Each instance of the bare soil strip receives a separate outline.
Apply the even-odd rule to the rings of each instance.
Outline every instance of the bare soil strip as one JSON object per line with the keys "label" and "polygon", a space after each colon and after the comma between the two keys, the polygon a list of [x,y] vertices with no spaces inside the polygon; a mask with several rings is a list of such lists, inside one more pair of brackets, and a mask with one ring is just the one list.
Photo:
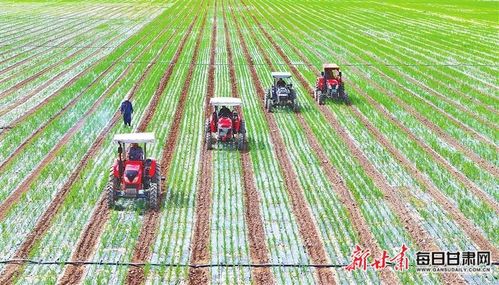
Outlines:
{"label": "bare soil strip", "polygon": [[[248,232],[248,236],[250,255],[252,264],[269,264],[270,260],[266,240],[260,206],[260,199],[259,194],[256,188],[256,183],[254,179],[253,166],[250,155],[246,150],[241,153],[241,158],[243,181],[244,186],[245,216]],[[232,89],[232,94],[236,97],[240,97],[239,91],[237,87],[237,79],[234,67],[232,48],[226,18],[225,5],[224,7],[223,16],[225,37],[227,54],[229,65],[229,76]],[[274,284],[275,282],[273,274],[269,267],[265,267],[259,268],[252,268],[252,279],[255,284]]]}
{"label": "bare soil strip", "polygon": [[[271,139],[273,143],[275,152],[282,169],[287,170],[282,172],[287,190],[291,199],[292,209],[298,223],[300,234],[303,240],[303,243],[311,259],[314,264],[327,264],[329,261],[321,238],[315,224],[311,213],[307,206],[303,191],[297,179],[296,173],[293,171],[293,167],[285,149],[285,144],[276,123],[271,114],[265,112],[266,119],[269,125]],[[253,84],[259,96],[263,96],[265,92],[259,79],[255,68],[252,64],[252,59],[236,18],[234,15],[237,30],[244,54],[249,65]],[[333,271],[329,268],[317,268],[315,273],[318,284],[336,284]]]}
{"label": "bare soil strip", "polygon": [[[114,61],[96,78],[88,85],[74,98],[47,121],[38,128],[24,141],[19,145],[7,159],[0,164],[0,172],[2,172],[7,165],[19,154],[21,153],[28,144],[42,133],[49,124],[61,116],[67,111],[71,109],[83,96],[90,88],[101,80],[122,58],[126,56],[129,51],[133,50],[134,47],[138,45],[145,36],[140,40],[138,41],[119,57],[119,58]],[[47,98],[34,108],[27,113],[16,120],[11,125],[14,127],[36,111],[41,108],[53,98],[75,82],[82,76],[100,62],[96,62],[91,66],[87,67],[87,68],[64,85],[48,98]]]}
{"label": "bare soil strip", "polygon": [[[373,180],[375,184],[384,194],[386,200],[390,206],[397,214],[413,239],[421,250],[436,251],[439,249],[433,239],[428,233],[420,224],[416,215],[411,210],[407,209],[400,198],[401,194],[398,190],[390,186],[388,182],[370,161],[365,156],[338,121],[332,111],[324,105],[317,105],[322,113],[335,131],[341,138],[355,158],[358,160],[366,172]],[[263,28],[254,15],[252,15],[255,22],[265,36],[280,55],[304,87],[308,88],[309,92],[313,92],[313,88],[291,62],[283,50]],[[444,273],[442,276],[443,281],[448,284],[465,283],[460,275],[451,273]],[[307,137],[313,137],[311,130]],[[305,123],[303,118],[300,119]]]}
{"label": "bare soil strip", "polygon": [[[195,221],[192,239],[191,254],[191,264],[207,264],[210,260],[210,239],[211,209],[212,169],[212,151],[206,150],[206,147],[202,147],[200,162],[201,163],[198,184],[199,186],[196,199]],[[215,61],[217,37],[217,1],[215,0],[214,8],[213,23],[210,48],[210,61],[208,75],[207,90],[204,113],[206,115],[210,114],[209,100],[214,96],[215,80]],[[191,267],[189,270],[189,284],[210,284],[209,275],[209,268],[195,268]],[[191,62],[196,63],[196,59]]]}
{"label": "bare soil strip", "polygon": [[[156,238],[161,215],[160,209],[147,212],[144,218],[138,240],[133,253],[132,262],[143,263],[147,262],[151,256],[151,248]],[[145,131],[157,108],[157,104],[167,85],[171,77],[174,68],[192,32],[194,25],[197,20],[197,16],[190,26],[182,39],[179,47],[170,64],[166,70],[155,93],[151,102],[150,110],[139,124],[138,131]],[[170,168],[175,148],[179,137],[180,129],[172,126],[167,137],[163,150],[163,154],[161,160],[161,175],[167,175]],[[177,122],[181,120],[184,110],[191,79],[194,73],[195,65],[191,65],[186,80],[182,89],[182,93],[178,104],[176,108],[174,118],[171,122]],[[145,273],[143,267],[131,266],[127,273],[126,284],[143,284],[145,281]],[[201,31],[197,40],[193,57],[197,59],[199,47],[201,41]],[[160,206],[165,196],[166,182],[161,189]],[[204,21],[202,30],[204,28]]]}

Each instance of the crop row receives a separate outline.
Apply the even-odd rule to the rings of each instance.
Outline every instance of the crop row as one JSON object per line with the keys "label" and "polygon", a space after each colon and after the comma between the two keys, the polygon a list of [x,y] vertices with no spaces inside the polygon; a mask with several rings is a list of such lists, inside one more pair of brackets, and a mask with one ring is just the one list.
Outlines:
{"label": "crop row", "polygon": [[[115,96],[119,94],[126,94],[135,80],[140,76],[147,64],[147,63],[151,58],[154,53],[153,53],[143,55],[142,58],[144,60],[142,64],[137,64],[132,68],[132,72],[128,73],[128,78],[119,87],[114,94],[114,96],[110,96],[110,100],[106,100],[102,107],[101,111],[95,114],[94,118],[98,120],[99,124],[92,122],[86,126],[92,130],[86,129],[81,135],[85,134],[85,140],[80,137],[77,137],[69,143],[79,145],[79,147],[72,145],[75,150],[81,149],[85,150],[85,146],[88,147],[91,143],[82,143],[82,141],[89,141],[90,142],[96,137],[88,136],[90,134],[96,134],[109,121],[110,115],[115,112],[116,108],[121,100],[121,96]],[[102,184],[102,178],[101,173],[95,172],[96,169],[90,168],[91,172],[88,176],[81,176],[88,178],[80,181],[73,186],[75,193],[69,196],[68,200],[76,199],[77,202],[82,197],[86,198],[80,203],[90,202],[85,199],[90,199],[98,197],[102,193],[102,189],[97,190],[93,186],[84,188],[80,188],[80,183],[89,183],[89,185],[98,185]],[[80,214],[90,214],[81,212],[81,208],[75,208],[70,212],[62,210],[63,215],[62,218],[71,223],[74,222],[74,217]],[[170,18],[160,20],[156,20],[154,24],[147,27],[147,29],[140,32],[144,35],[150,33],[150,31],[155,31],[155,26],[165,26],[164,22]],[[104,154],[108,157],[113,155],[114,151],[110,151],[110,148],[105,148],[106,153]],[[39,191],[41,196],[44,196],[49,198],[53,196],[48,193],[43,193],[43,191]],[[89,166],[93,166],[101,164],[97,158],[97,162],[88,164]],[[159,32],[153,32],[149,40],[152,40],[154,35],[159,35]],[[64,153],[72,157],[73,152],[68,151]],[[82,157],[81,153],[80,155],[75,155],[73,159],[77,159],[78,157]],[[155,45],[161,44],[161,41],[154,41]],[[75,205],[67,204],[70,209]],[[81,193],[78,191],[90,191],[87,193]],[[108,140],[106,145],[112,146]],[[68,216],[65,214],[72,214],[74,216]],[[105,168],[110,166],[101,165]],[[69,165],[75,165],[78,163],[73,163]],[[64,173],[64,168],[60,172]],[[97,179],[100,183],[95,183]],[[63,248],[67,250],[72,248]],[[51,253],[57,255],[57,253],[53,252]],[[68,175],[60,175],[64,177]],[[62,230],[66,228],[58,228]],[[147,44],[147,41],[142,42]],[[106,165],[109,165],[109,160]],[[50,167],[45,168],[50,170]],[[66,171],[71,169],[66,168]],[[133,41],[129,42],[133,44]],[[92,195],[88,194],[96,193]],[[81,224],[82,227],[85,224]],[[140,114],[139,110],[138,114]]]}
{"label": "crop row", "polygon": [[[368,92],[370,96],[372,96],[387,107],[386,102],[388,101],[386,97],[382,94],[378,93],[378,91],[373,89],[368,85],[364,82],[360,81],[361,87]],[[476,209],[474,211],[478,218],[484,214],[479,210],[483,208],[483,203],[481,204],[475,200],[480,206],[475,207],[470,205],[468,199],[457,199],[460,208],[465,207],[472,207]],[[459,187],[459,184],[454,183],[450,185],[444,181],[448,180],[448,175],[442,176],[440,174],[439,180],[441,180],[443,184],[437,183],[440,189],[446,189]],[[401,112],[397,109],[397,105],[392,103],[392,105],[387,105],[390,106],[388,110],[392,111],[395,115]],[[470,192],[464,189],[457,192],[453,191],[453,196],[456,195],[463,197],[464,193]],[[494,227],[490,227],[485,223],[481,225],[488,231],[493,231]],[[363,103],[359,103],[358,106],[362,109],[370,109]],[[324,48],[317,45],[313,46],[318,50],[324,50],[324,55],[327,54]],[[422,164],[428,160],[428,158],[425,159],[415,160],[417,163]],[[435,171],[433,170],[431,171],[425,171],[429,175],[435,177]],[[490,183],[494,180],[489,178],[490,179],[483,179],[489,183]],[[355,78],[354,81],[357,77],[353,77],[353,74],[349,74],[349,78]],[[426,136],[425,138],[431,139],[436,136]],[[414,123],[414,128],[421,128],[421,125],[416,126]],[[487,216],[491,217],[494,215],[490,212]],[[485,188],[483,189],[489,189],[490,191],[494,191],[489,188]],[[410,116],[406,116],[405,118],[410,118]],[[411,154],[407,157],[413,157]],[[386,128],[386,127],[379,129],[382,130]],[[405,146],[404,150],[408,148]],[[407,150],[412,151],[411,148]],[[486,173],[484,174],[482,173],[481,175],[486,175]],[[407,140],[406,142],[403,144],[407,144]],[[487,206],[485,209],[489,209]]]}

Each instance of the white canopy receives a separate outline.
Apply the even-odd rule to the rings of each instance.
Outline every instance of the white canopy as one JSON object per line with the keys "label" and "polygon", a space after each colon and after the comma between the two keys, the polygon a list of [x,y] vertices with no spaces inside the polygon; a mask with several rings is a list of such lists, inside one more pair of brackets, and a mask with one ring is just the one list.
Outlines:
{"label": "white canopy", "polygon": [[339,66],[337,64],[331,63],[327,63],[329,64],[323,64],[323,68],[326,69],[339,69]]}
{"label": "white canopy", "polygon": [[128,134],[116,134],[113,139],[114,142],[125,143],[151,143],[155,141],[155,138],[154,133],[130,133]]}
{"label": "white canopy", "polygon": [[226,107],[233,106],[238,106],[242,105],[242,100],[238,98],[228,97],[215,97],[210,99],[210,104],[214,106],[228,106]]}
{"label": "white canopy", "polygon": [[271,73],[272,77],[277,78],[289,78],[291,77],[291,73],[287,72],[273,72]]}

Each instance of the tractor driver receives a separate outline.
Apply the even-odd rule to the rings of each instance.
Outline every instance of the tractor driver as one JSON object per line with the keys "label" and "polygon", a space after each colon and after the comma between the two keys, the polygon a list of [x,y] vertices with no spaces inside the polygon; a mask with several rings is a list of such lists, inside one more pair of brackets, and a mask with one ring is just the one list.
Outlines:
{"label": "tractor driver", "polygon": [[128,156],[129,160],[143,160],[143,152],[142,148],[137,144],[139,143],[132,143],[130,147],[128,152]]}
{"label": "tractor driver", "polygon": [[230,118],[232,113],[226,106],[222,106],[218,114],[219,117],[225,117]]}
{"label": "tractor driver", "polygon": [[278,86],[276,87],[285,87],[286,85],[285,81],[281,78],[279,78],[279,80],[278,80],[276,85]]}

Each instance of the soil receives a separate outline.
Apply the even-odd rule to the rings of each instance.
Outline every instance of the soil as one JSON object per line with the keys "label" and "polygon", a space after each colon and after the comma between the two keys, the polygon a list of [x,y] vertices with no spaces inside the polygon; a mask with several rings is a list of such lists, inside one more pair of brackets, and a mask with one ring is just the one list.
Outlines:
{"label": "soil", "polygon": [[[192,240],[190,264],[208,264],[210,257],[210,221],[211,209],[212,167],[212,151],[208,151],[203,145],[202,149],[200,162],[201,164],[198,182],[199,187],[197,191],[194,229]],[[210,112],[209,105],[209,99],[213,97],[215,84],[215,62],[217,35],[217,24],[216,20],[217,2],[215,2],[215,10],[214,15],[210,49],[210,61],[208,75],[207,93],[204,112],[207,117]],[[190,267],[189,272],[189,284],[209,284],[209,268],[200,268]],[[195,57],[192,62],[196,62]],[[204,30],[203,28],[200,33]]]}
{"label": "soil", "polygon": [[[266,241],[266,237],[263,224],[263,219],[261,214],[259,193],[256,188],[256,183],[254,179],[253,167],[249,153],[245,151],[241,153],[241,161],[244,189],[245,215],[248,231],[248,235],[250,255],[252,264],[266,264],[270,263],[269,255]],[[237,85],[237,78],[235,73],[231,43],[226,20],[226,12],[224,6],[223,18],[226,43],[227,55],[229,63],[229,70],[230,82],[232,82],[232,94],[236,97],[240,97]],[[252,279],[255,284],[274,284],[275,282],[273,274],[269,267],[252,268]]]}

